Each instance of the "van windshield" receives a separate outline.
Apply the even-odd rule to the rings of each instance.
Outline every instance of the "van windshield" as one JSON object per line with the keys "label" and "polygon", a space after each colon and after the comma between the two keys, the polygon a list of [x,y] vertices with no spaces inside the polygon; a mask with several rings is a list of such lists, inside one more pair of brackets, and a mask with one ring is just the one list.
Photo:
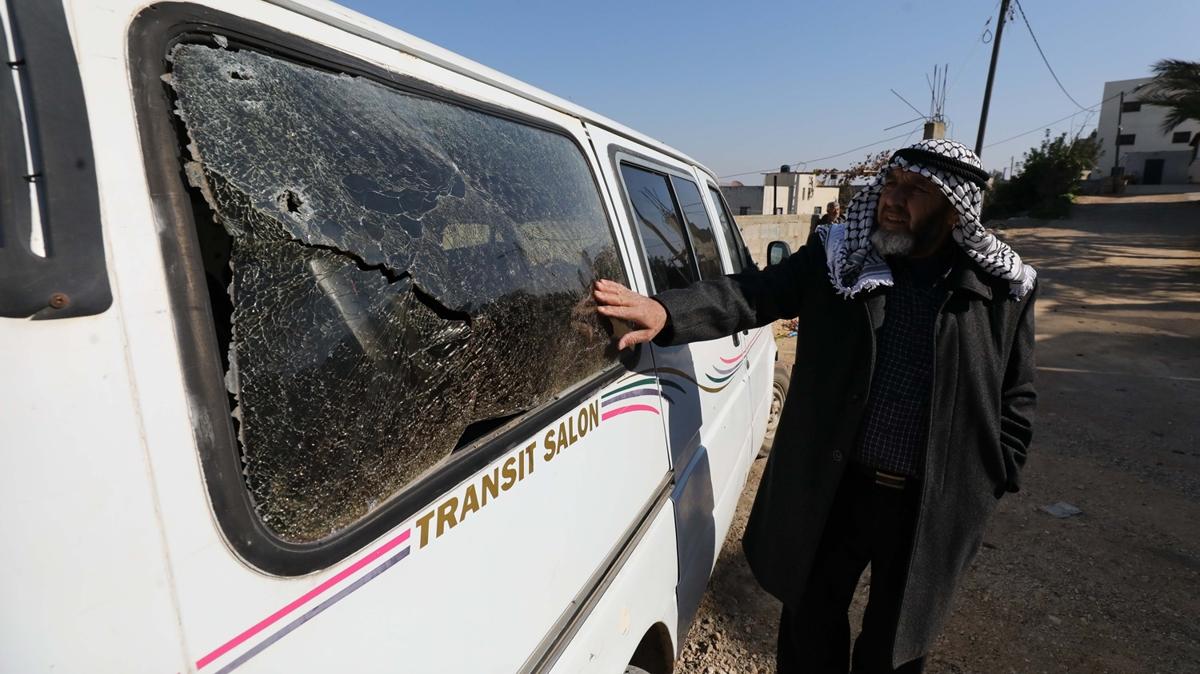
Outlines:
{"label": "van windshield", "polygon": [[252,51],[183,44],[172,49],[170,83],[188,142],[184,170],[210,214],[196,218],[219,338],[228,347],[227,375],[247,486],[260,518],[281,539],[300,543],[321,540],[354,523],[443,459],[489,420],[508,419],[548,403],[559,393],[616,362],[607,327],[590,308],[590,284],[598,277],[626,279],[596,184],[579,146],[563,134],[353,76],[302,65]]}

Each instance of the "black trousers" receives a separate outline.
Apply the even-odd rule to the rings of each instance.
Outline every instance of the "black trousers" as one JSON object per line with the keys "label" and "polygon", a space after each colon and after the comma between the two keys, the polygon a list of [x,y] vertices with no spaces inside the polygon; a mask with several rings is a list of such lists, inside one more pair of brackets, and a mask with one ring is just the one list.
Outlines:
{"label": "black trousers", "polygon": [[[919,483],[911,479],[903,489],[880,485],[859,466],[850,465],[840,485],[802,598],[794,605],[785,605],[780,622],[777,656],[778,674],[845,674],[848,670],[858,674],[890,672],[917,673],[923,671],[923,658],[892,668],[891,657],[919,502]],[[850,656],[850,629],[848,609],[861,574],[869,562],[872,568],[870,590],[860,636],[855,640],[852,662]]]}

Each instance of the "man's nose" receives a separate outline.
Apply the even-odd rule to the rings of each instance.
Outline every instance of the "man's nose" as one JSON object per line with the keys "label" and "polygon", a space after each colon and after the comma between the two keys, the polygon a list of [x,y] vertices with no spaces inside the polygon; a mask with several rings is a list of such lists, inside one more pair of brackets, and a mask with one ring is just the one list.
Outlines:
{"label": "man's nose", "polygon": [[881,194],[880,199],[882,206],[886,208],[897,208],[903,205],[905,196],[905,191],[903,187],[897,185],[884,190]]}

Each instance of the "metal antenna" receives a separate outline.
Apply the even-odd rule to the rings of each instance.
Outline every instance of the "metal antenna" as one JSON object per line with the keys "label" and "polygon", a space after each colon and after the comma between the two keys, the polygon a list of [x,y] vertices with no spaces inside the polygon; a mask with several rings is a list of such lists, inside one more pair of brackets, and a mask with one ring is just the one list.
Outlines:
{"label": "metal antenna", "polygon": [[891,93],[892,93],[901,100],[907,105],[915,112],[923,117],[925,117],[924,113],[923,113],[914,106],[894,89],[890,89]]}

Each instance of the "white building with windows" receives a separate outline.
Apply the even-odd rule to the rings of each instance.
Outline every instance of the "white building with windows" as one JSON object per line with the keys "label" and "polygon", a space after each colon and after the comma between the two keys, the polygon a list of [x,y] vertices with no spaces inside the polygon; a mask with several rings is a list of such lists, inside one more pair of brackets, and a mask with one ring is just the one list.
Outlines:
{"label": "white building with windows", "polygon": [[1096,171],[1099,176],[1112,175],[1115,167],[1141,184],[1179,184],[1200,181],[1200,163],[1197,159],[1197,144],[1200,140],[1200,121],[1187,121],[1164,133],[1162,127],[1167,111],[1164,107],[1142,103],[1139,99],[1139,89],[1153,80],[1151,77],[1105,82],[1098,132],[1101,148]]}
{"label": "white building with windows", "polygon": [[835,186],[830,187],[824,186],[821,179],[813,173],[793,172],[786,165],[781,167],[782,171],[764,174],[762,204],[762,214],[786,215],[812,213],[819,216],[824,213],[827,204],[838,199],[839,188]]}

